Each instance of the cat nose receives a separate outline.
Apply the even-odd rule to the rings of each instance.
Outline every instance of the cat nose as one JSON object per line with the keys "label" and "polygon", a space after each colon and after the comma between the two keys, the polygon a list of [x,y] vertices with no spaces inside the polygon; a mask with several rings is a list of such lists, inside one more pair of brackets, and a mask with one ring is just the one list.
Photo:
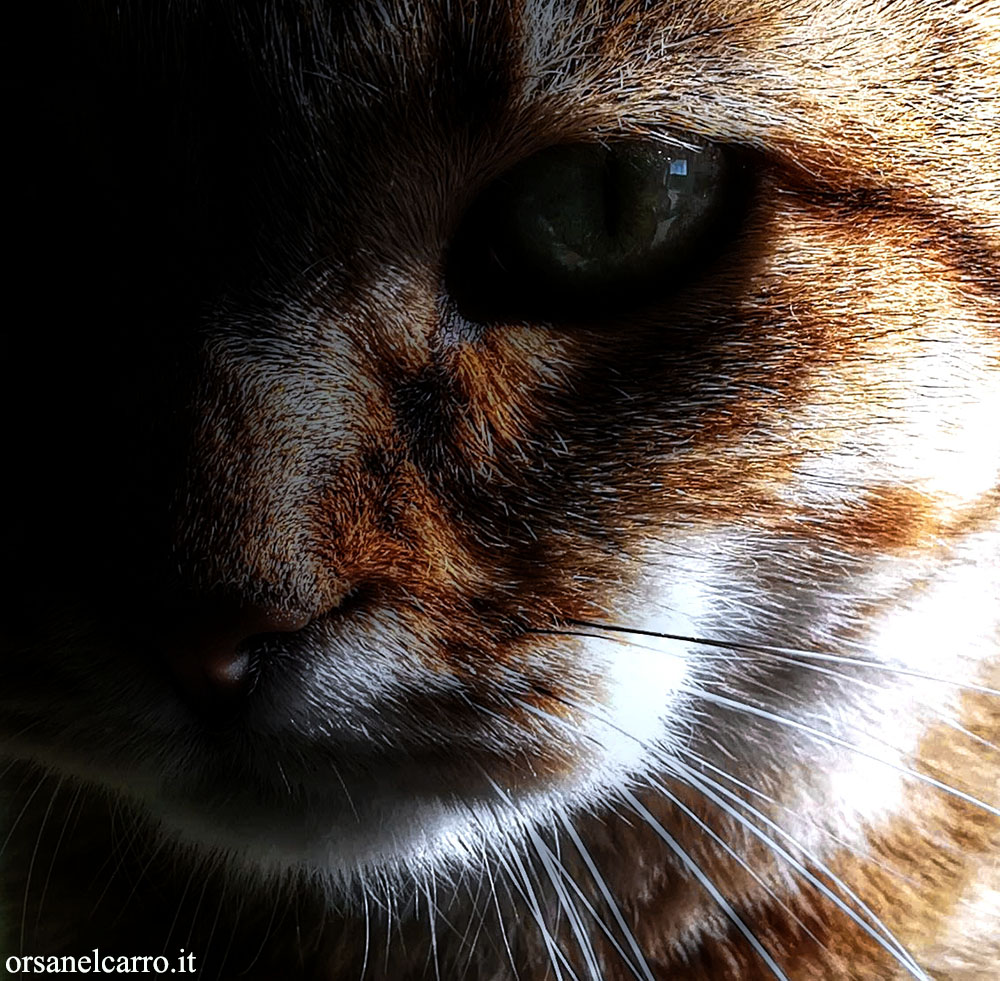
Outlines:
{"label": "cat nose", "polygon": [[183,698],[207,718],[223,717],[248,695],[252,680],[251,641],[268,634],[296,632],[304,628],[312,618],[306,613],[238,603],[214,603],[206,605],[175,610],[168,614],[164,632],[166,660]]}

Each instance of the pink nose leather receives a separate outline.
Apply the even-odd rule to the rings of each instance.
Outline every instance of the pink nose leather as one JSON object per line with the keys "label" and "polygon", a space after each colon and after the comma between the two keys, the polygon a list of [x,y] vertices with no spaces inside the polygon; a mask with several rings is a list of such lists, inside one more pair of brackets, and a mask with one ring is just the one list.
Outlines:
{"label": "pink nose leather", "polygon": [[168,664],[183,696],[197,708],[209,712],[238,700],[249,691],[251,679],[251,662],[247,642],[260,635],[297,632],[309,624],[310,616],[296,612],[271,609],[248,604],[216,603],[172,612],[166,625],[165,650]]}

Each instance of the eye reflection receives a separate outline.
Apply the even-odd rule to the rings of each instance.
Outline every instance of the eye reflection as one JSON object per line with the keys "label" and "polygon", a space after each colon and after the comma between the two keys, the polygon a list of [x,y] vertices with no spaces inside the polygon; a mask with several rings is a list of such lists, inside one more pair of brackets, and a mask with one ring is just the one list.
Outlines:
{"label": "eye reflection", "polygon": [[466,216],[453,251],[452,284],[475,304],[527,312],[535,308],[568,309],[582,303],[621,302],[627,291],[639,295],[679,286],[701,258],[726,240],[738,210],[739,168],[728,149],[705,141],[688,147],[636,142],[605,145],[582,144],[551,147],[516,166],[492,185]]}

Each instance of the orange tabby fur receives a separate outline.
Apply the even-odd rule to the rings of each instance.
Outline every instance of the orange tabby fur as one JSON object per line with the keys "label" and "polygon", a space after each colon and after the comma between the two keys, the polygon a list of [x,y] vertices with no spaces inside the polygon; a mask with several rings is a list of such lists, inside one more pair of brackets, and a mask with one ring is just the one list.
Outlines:
{"label": "orange tabby fur", "polygon": [[[354,655],[311,673],[285,654],[272,718],[241,735],[259,754],[231,767],[218,810],[181,818],[164,787],[217,745],[184,720],[144,643],[168,627],[120,628],[116,608],[72,604],[90,572],[73,499],[31,517],[61,569],[18,586],[38,609],[0,653],[0,752],[13,761],[2,783],[11,817],[3,880],[8,954],[195,949],[220,976],[377,977],[578,978],[749,981],[777,976],[739,926],[665,843],[657,825],[675,838],[790,980],[880,981],[914,974],[755,833],[809,838],[797,861],[939,981],[991,981],[1000,963],[1000,179],[1000,7],[995,0],[672,0],[662,3],[537,0],[335,6],[315,0],[254,6],[190,1],[160,12],[93,3],[83,18],[100,54],[210,73],[191,51],[222,36],[271,111],[265,129],[287,173],[265,154],[245,207],[264,229],[249,259],[201,310],[194,356],[175,402],[181,461],[169,474],[160,565],[198,597],[264,608],[310,623],[345,608]],[[519,161],[556,143],[679,139],[678,134],[747,149],[756,184],[733,249],[666,298],[607,324],[573,323],[561,330],[515,318],[472,335],[444,305],[448,247],[471,202]],[[358,825],[395,820],[393,786],[460,801],[454,830],[429,843],[402,819],[368,852],[327,874],[295,822],[274,850],[255,824],[239,825],[243,787],[312,802],[310,773],[345,764],[344,792],[388,794]],[[609,682],[628,654],[678,705],[633,766],[628,698],[641,703],[645,679],[623,673],[620,706]],[[414,763],[377,780],[339,747],[311,759],[317,733],[340,713],[373,745],[392,745]],[[757,811],[738,821],[699,790],[689,745],[748,786],[722,782]],[[699,628],[706,633],[672,688],[657,665]],[[298,686],[319,714],[286,731],[284,693]],[[131,514],[108,518],[109,554],[129,555]],[[622,930],[563,819],[585,843],[632,937]],[[593,904],[615,941],[590,920],[585,943],[568,903]],[[160,592],[137,589],[125,612],[159,609]],[[109,579],[110,594],[147,582],[130,566]],[[651,569],[662,610],[641,620]],[[545,849],[558,851],[573,888],[549,870]],[[120,706],[148,703],[148,732]],[[366,684],[373,691],[369,717],[351,715]],[[132,479],[128,458],[108,484]],[[606,730],[591,717],[614,703]],[[227,779],[205,763],[202,783]],[[78,323],[100,323],[96,302]],[[282,822],[282,800],[261,821]]]}

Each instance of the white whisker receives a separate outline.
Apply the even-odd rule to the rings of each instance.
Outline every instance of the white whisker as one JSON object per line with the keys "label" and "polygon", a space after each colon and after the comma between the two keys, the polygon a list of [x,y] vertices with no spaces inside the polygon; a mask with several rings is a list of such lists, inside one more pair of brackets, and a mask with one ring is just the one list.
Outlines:
{"label": "white whisker", "polygon": [[[571,620],[570,623],[606,632],[596,636],[613,637],[615,633],[654,637],[691,645],[702,646],[760,656],[779,656],[800,664],[803,658],[867,668],[938,683],[963,690],[1000,697],[1000,690],[991,687],[964,682],[887,664],[879,660],[839,654],[827,651],[730,641],[649,630],[599,622]],[[573,635],[573,631],[554,629],[537,629],[536,633],[563,634]]]}
{"label": "white whisker", "polygon": [[36,910],[34,929],[36,933],[40,924],[45,900],[50,882],[55,868],[58,855],[71,821],[76,811],[83,790],[82,786],[78,786],[66,810],[58,838],[50,854],[48,871],[45,878]]}
{"label": "white whisker", "polygon": [[[775,854],[782,859],[854,921],[916,977],[924,980],[926,976],[905,948],[860,898],[817,857],[804,848],[787,832],[756,808],[703,774],[699,774],[676,759],[669,757],[654,747],[643,745],[651,758],[657,760],[682,782],[696,790],[737,821]],[[877,935],[870,925],[777,843],[705,787],[705,783],[717,789],[786,839],[833,881],[883,932],[886,940]],[[670,792],[658,781],[647,778],[653,787],[671,797]],[[572,703],[572,707],[584,712],[588,711],[586,707]],[[616,727],[625,736],[641,741],[620,728]]]}
{"label": "white whisker", "polygon": [[[600,873],[593,859],[573,825],[568,815],[560,811],[558,817],[588,869],[592,879],[597,886],[634,955],[641,971],[647,981],[655,981],[650,969],[632,931],[628,926],[611,892]],[[621,954],[626,963],[632,966],[622,951]]]}
{"label": "white whisker", "polygon": [[27,869],[23,896],[19,946],[20,951],[25,949],[25,936],[30,887],[35,864],[44,832],[59,792],[63,784],[63,778],[59,777],[40,822],[35,842],[29,861]]}
{"label": "white whisker", "polygon": [[563,864],[546,845],[537,831],[529,827],[528,832],[529,838],[556,893],[557,901],[561,909],[565,910],[570,929],[576,941],[592,981],[601,981],[602,975],[589,935],[584,926],[580,914],[562,881],[563,876],[572,881],[571,877]]}
{"label": "white whisker", "polygon": [[803,732],[819,741],[839,746],[861,756],[882,764],[905,775],[973,805],[995,816],[1000,817],[999,809],[969,794],[932,777],[914,770],[899,763],[884,759],[866,751],[844,739],[799,721],[741,702],[703,690],[684,689],[689,693],[724,708],[753,715],[775,723]]}
{"label": "white whisker", "polygon": [[629,790],[623,788],[622,795],[636,813],[649,825],[674,853],[691,874],[697,879],[723,911],[727,917],[745,937],[773,974],[780,981],[790,981],[773,958],[743,921],[711,880],[675,839]]}
{"label": "white whisker", "polygon": [[[918,979],[930,981],[906,949],[860,898],[818,858],[800,845],[792,836],[764,814],[715,782],[697,774],[677,761],[676,765],[680,779],[714,803],[789,865],[857,924]],[[884,939],[837,895],[785,849],[712,792],[712,787],[738,804],[792,844],[811,861],[869,917],[878,929],[883,931]]]}
{"label": "white whisker", "polygon": [[745,859],[741,856],[706,823],[660,782],[651,782],[649,786],[665,796],[683,813],[739,864],[792,919],[809,937],[822,947],[822,943],[798,916],[775,892]]}

